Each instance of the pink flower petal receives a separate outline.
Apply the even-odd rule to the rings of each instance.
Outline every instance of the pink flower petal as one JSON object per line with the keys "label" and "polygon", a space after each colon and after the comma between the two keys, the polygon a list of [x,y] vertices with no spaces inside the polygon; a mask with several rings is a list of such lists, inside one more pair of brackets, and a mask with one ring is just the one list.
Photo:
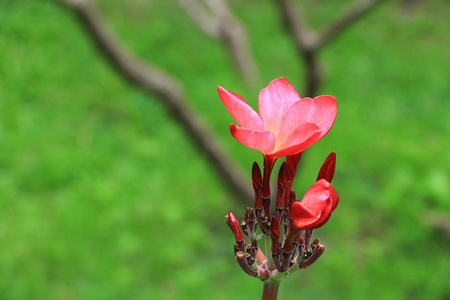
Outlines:
{"label": "pink flower petal", "polygon": [[306,123],[297,128],[282,141],[280,142],[277,141],[275,152],[275,156],[284,156],[297,154],[305,150],[313,144],[318,141],[320,134],[319,128],[314,124],[310,123]]}
{"label": "pink flower petal", "polygon": [[277,132],[281,122],[287,111],[293,104],[301,99],[294,87],[290,84],[288,80],[284,78],[279,78],[271,81],[267,88],[262,89],[259,95],[259,114],[264,123],[266,129],[275,133]]}
{"label": "pink flower petal", "polygon": [[261,151],[264,154],[270,154],[273,150],[275,146],[275,137],[273,133],[269,131],[258,131],[245,128],[238,128],[235,124],[231,124],[230,127],[231,134],[241,143],[250,148]]}
{"label": "pink flower petal", "polygon": [[232,116],[236,121],[239,125],[243,127],[261,131],[265,130],[263,122],[260,117],[245,101],[240,95],[228,91],[220,86],[218,86],[219,95],[222,101]]}
{"label": "pink flower petal", "polygon": [[331,96],[319,96],[313,99],[309,98],[304,98],[292,105],[287,112],[281,123],[277,133],[277,138],[282,139],[294,131],[298,127],[305,123],[313,123],[317,125],[321,132],[319,140],[328,133],[335,121],[337,112],[337,106],[335,98]]}

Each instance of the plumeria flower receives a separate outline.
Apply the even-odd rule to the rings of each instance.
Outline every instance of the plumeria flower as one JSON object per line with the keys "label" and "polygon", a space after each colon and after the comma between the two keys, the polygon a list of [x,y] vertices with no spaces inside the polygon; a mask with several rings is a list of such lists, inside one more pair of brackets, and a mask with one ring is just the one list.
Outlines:
{"label": "plumeria flower", "polygon": [[306,97],[302,99],[286,78],[279,78],[272,81],[267,88],[262,89],[259,95],[258,113],[253,110],[241,96],[218,86],[219,96],[228,110],[240,127],[235,124],[230,125],[231,134],[241,143],[250,148],[261,151],[265,156],[278,157],[292,155],[302,152],[325,136],[329,131],[334,123],[337,112],[336,98],[329,96],[318,96],[313,99]]}
{"label": "plumeria flower", "polygon": [[[331,184],[335,174],[336,162],[336,153],[332,152],[326,159],[319,172],[316,181],[306,192],[299,202],[292,186],[303,151],[326,135],[334,124],[337,112],[336,99],[331,96],[319,96],[313,99],[300,97],[292,85],[284,77],[271,81],[268,87],[261,91],[259,97],[259,113],[255,112],[240,95],[230,92],[219,86],[218,90],[221,99],[237,123],[230,126],[231,134],[241,143],[250,148],[262,151],[264,158],[264,169],[262,173],[258,163],[254,163],[252,169],[252,183],[255,194],[254,208],[247,208],[240,223],[233,213],[229,212],[225,219],[235,237],[234,252],[236,261],[245,273],[251,276],[260,278],[264,283],[264,292],[270,287],[277,286],[282,279],[296,270],[307,268],[317,261],[325,251],[325,245],[317,238],[312,241],[313,231],[326,223],[337,206],[340,198]],[[278,186],[275,207],[275,211],[271,211],[270,178],[276,159],[286,155],[286,161],[281,166],[278,175]],[[266,247],[260,248],[258,243],[262,236]],[[257,230],[258,225],[262,233],[258,235]],[[263,299],[268,294],[263,293]]]}
{"label": "plumeria flower", "polygon": [[289,217],[292,219],[293,225],[297,230],[309,230],[318,228],[325,224],[338,204],[339,199],[338,195],[330,183],[324,179],[321,179],[311,186],[305,194],[301,202],[296,201],[290,206]]}

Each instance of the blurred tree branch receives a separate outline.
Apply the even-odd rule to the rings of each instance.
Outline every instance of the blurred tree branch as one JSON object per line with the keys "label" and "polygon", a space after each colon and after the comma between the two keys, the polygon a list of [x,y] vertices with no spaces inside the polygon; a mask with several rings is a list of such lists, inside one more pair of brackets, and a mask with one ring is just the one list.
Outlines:
{"label": "blurred tree branch", "polygon": [[234,194],[241,200],[252,201],[253,195],[250,185],[242,174],[240,166],[225,152],[215,136],[206,125],[201,116],[190,107],[179,82],[173,77],[163,71],[140,60],[125,49],[123,45],[110,34],[105,23],[96,8],[90,0],[58,0],[74,12],[88,35],[95,43],[99,51],[115,69],[131,83],[156,96],[167,108],[186,131],[188,135],[205,154]]}
{"label": "blurred tree branch", "polygon": [[322,71],[318,57],[319,51],[346,29],[368,12],[377,4],[385,0],[364,0],[357,3],[341,16],[320,31],[314,31],[307,26],[301,14],[293,4],[291,0],[274,0],[278,7],[284,24],[286,29],[292,36],[299,55],[306,65],[306,81],[307,79],[306,92],[306,96],[316,96],[319,88],[323,79]]}
{"label": "blurred tree branch", "polygon": [[442,234],[442,235],[446,237],[449,242],[450,240],[450,215],[447,213],[436,211],[426,211],[423,216],[423,220],[425,224],[431,227]]}
{"label": "blurred tree branch", "polygon": [[417,8],[420,3],[420,0],[403,0],[402,3],[402,8],[405,13],[409,13],[413,11],[413,10]]}
{"label": "blurred tree branch", "polygon": [[202,31],[206,34],[213,38],[221,41],[227,48],[233,58],[235,65],[248,85],[253,84],[259,80],[259,71],[249,46],[247,33],[241,23],[232,14],[225,0],[178,0],[179,3]]}
{"label": "blurred tree branch", "polygon": [[[250,186],[246,184],[241,169],[225,151],[198,113],[192,109],[178,80],[165,72],[137,58],[124,47],[122,42],[118,40],[108,31],[107,26],[91,0],[58,0],[69,8],[75,13],[89,36],[95,43],[99,51],[120,74],[132,83],[157,97],[167,108],[173,116],[183,127],[199,148],[204,151],[208,158],[237,197],[250,202],[253,197]],[[322,74],[318,56],[319,51],[382,0],[363,0],[352,7],[340,17],[320,31],[314,31],[309,28],[291,0],[275,0],[286,28],[294,40],[299,55],[306,65],[307,90],[306,96],[315,96],[322,81]],[[235,63],[244,78],[248,82],[253,83],[259,78],[256,64],[249,47],[247,35],[242,25],[231,13],[225,0],[178,0],[180,4],[191,17],[201,30],[213,38],[220,40],[229,50],[233,57]]]}

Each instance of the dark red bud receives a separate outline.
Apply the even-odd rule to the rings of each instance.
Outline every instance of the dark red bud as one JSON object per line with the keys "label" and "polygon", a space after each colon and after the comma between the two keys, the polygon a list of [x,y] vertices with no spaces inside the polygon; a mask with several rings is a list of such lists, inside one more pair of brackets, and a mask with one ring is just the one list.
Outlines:
{"label": "dark red bud", "polygon": [[262,187],[262,197],[265,199],[269,199],[270,201],[270,193],[271,195],[270,186],[270,179],[273,168],[274,165],[278,157],[268,155],[264,155],[264,171]]}
{"label": "dark red bud", "polygon": [[289,194],[288,203],[286,203],[286,208],[290,208],[295,201],[298,201],[298,199],[296,199],[296,195],[295,191],[291,190],[291,192]]}
{"label": "dark red bud", "polygon": [[271,221],[270,233],[272,238],[276,238],[278,239],[280,235],[280,229],[279,220],[274,216]]}
{"label": "dark red bud", "polygon": [[288,175],[287,171],[288,173],[286,162],[283,162],[283,163],[280,168],[278,178],[278,186],[285,186],[283,185],[287,184]]}
{"label": "dark red bud", "polygon": [[[305,230],[304,233],[305,242],[305,246],[306,250],[308,250],[310,246],[310,243],[314,230]],[[318,240],[317,241],[318,243]]]}
{"label": "dark red bud", "polygon": [[302,152],[297,154],[289,156],[286,157],[286,161],[288,170],[288,175],[290,180],[292,181],[295,177],[300,159],[302,154]]}
{"label": "dark red bud", "polygon": [[251,236],[250,237],[255,235],[257,226],[257,222],[255,220],[255,216],[254,209],[252,208],[247,207],[246,211],[244,215],[244,222],[245,222],[248,233],[245,234],[249,236]]}
{"label": "dark red bud", "polygon": [[236,259],[238,263],[243,270],[244,272],[253,277],[257,277],[258,276],[258,272],[257,271],[252,269],[248,264],[247,260],[247,256],[245,252],[241,251],[240,251],[236,253]]}
{"label": "dark red bud", "polygon": [[280,168],[280,169],[278,177],[278,193],[276,203],[276,208],[278,208],[282,209],[284,206],[286,189],[287,187],[287,179],[288,181],[287,175],[288,177],[287,170],[287,166],[284,162]]}
{"label": "dark red bud", "polygon": [[266,217],[270,218],[271,213],[270,211],[270,207],[271,203],[270,198],[263,198],[263,207],[264,213]]}
{"label": "dark red bud", "polygon": [[294,240],[298,232],[298,230],[296,230],[295,226],[292,225],[292,222],[290,222],[288,230],[283,246],[283,251],[287,253],[291,253],[293,251],[294,247]]}
{"label": "dark red bud", "polygon": [[242,242],[244,239],[240,228],[240,224],[239,222],[232,211],[231,210],[225,218],[227,224],[233,233],[237,242]]}
{"label": "dark red bud", "polygon": [[258,188],[262,187],[262,176],[261,171],[258,164],[255,162],[254,161],[252,168],[252,180],[253,186],[254,188]]}
{"label": "dark red bud", "polygon": [[254,205],[256,209],[258,209],[262,208],[262,182],[263,182],[262,178],[261,171],[258,164],[255,161],[252,168],[252,182],[254,190],[255,199],[254,200]]}
{"label": "dark red bud", "polygon": [[311,265],[316,262],[325,251],[325,245],[322,243],[317,243],[317,244],[314,249],[312,254],[309,257],[309,258],[299,264],[299,267],[300,269],[305,268]]}
{"label": "dark red bud", "polygon": [[321,168],[318,175],[317,180],[318,181],[322,179],[324,179],[329,182],[331,183],[332,180],[334,176],[336,164],[336,154],[333,150],[326,159]]}

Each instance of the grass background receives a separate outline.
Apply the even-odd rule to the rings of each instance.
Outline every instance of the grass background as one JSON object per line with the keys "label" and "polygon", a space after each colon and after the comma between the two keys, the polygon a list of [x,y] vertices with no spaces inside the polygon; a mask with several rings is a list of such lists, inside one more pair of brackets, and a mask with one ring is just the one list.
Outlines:
{"label": "grass background", "polygon": [[[52,0],[0,0],[0,299],[258,299],[262,286],[256,279],[246,276],[233,261],[233,239],[222,218],[231,208],[239,215],[245,206],[234,201],[211,167],[157,100],[126,84],[97,53],[72,15]],[[398,1],[388,2],[356,24],[320,53],[328,77],[320,93],[334,95],[338,98],[339,112],[335,126],[327,137],[308,151],[295,187],[299,195],[313,182],[323,160],[333,149],[338,154],[338,165],[334,184],[341,197],[340,205],[327,225],[315,232],[327,246],[327,253],[311,268],[288,277],[281,285],[279,299],[450,299],[450,243],[447,236],[424,222],[429,211],[448,213],[450,209],[450,123],[449,119],[450,37],[450,6],[445,0],[424,1],[408,15],[401,11]],[[228,133],[231,118],[219,100],[215,87],[219,84],[244,96],[250,104],[256,105],[258,91],[276,77],[285,76],[301,91],[304,82],[302,68],[291,41],[284,31],[271,1],[230,1],[232,9],[247,27],[263,79],[257,89],[244,86],[221,45],[203,35],[174,1],[112,1],[100,2],[101,9],[111,28],[135,53],[179,78],[194,106],[205,118],[226,147],[249,173],[253,161],[262,161],[259,154],[238,144]],[[318,28],[345,9],[347,1],[305,0],[302,4],[309,22]]]}

